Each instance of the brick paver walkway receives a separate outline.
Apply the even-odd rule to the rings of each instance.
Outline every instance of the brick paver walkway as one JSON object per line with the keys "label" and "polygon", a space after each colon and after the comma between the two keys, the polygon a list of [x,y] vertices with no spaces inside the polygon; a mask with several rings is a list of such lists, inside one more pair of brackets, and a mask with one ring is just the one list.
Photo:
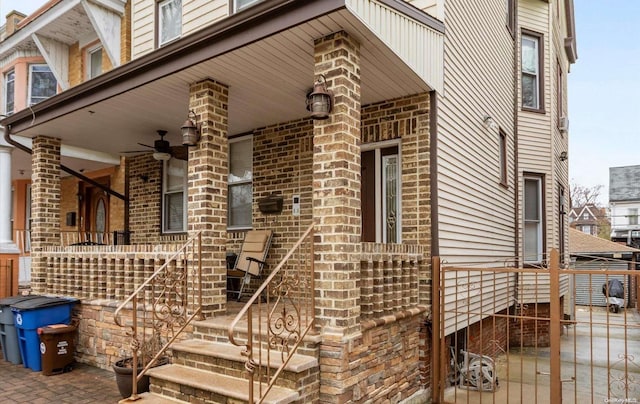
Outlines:
{"label": "brick paver walkway", "polygon": [[40,372],[35,372],[21,365],[15,365],[2,359],[0,354],[0,403],[31,403],[35,404],[64,403],[117,403],[121,398],[118,392],[113,372],[82,364],[75,364],[71,372],[55,375],[45,376]]}

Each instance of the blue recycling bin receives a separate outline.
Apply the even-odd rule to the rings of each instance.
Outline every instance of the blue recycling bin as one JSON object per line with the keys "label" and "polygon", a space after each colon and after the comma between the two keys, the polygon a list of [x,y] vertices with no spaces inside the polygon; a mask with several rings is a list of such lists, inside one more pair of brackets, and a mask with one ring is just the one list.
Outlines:
{"label": "blue recycling bin", "polygon": [[14,321],[14,316],[10,306],[16,303],[40,297],[37,295],[28,295],[26,296],[14,296],[2,299],[0,299],[0,342],[2,346],[2,353],[5,360],[15,364],[21,364],[22,360],[20,352],[17,333]]}
{"label": "blue recycling bin", "polygon": [[16,303],[11,306],[13,314],[18,337],[19,348],[24,366],[35,371],[42,371],[41,363],[40,340],[37,331],[38,328],[54,324],[70,324],[72,309],[77,300],[68,298],[39,296],[40,297]]}

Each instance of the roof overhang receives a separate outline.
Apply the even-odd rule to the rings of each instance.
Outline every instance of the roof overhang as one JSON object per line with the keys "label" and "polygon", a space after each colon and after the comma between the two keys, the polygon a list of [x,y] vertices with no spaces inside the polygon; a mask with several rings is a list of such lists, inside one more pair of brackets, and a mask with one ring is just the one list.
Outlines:
{"label": "roof overhang", "polygon": [[[138,148],[137,142],[149,143],[155,139],[157,129],[169,130],[167,139],[173,144],[178,143],[178,132],[187,115],[190,84],[210,77],[229,86],[229,135],[239,134],[268,125],[307,117],[305,97],[314,80],[314,39],[343,30],[358,39],[361,45],[361,100],[363,105],[441,88],[443,25],[438,21],[401,0],[366,1],[338,0],[273,0],[265,1],[84,83],[7,118],[0,123],[10,128],[11,133],[29,137],[43,135],[61,138],[64,144],[115,153]],[[399,21],[409,21],[421,30],[424,40],[409,44],[389,43],[391,36],[385,34],[379,22],[366,14],[365,4],[384,8],[388,18],[396,16]],[[426,60],[410,60],[411,49],[430,45]]]}

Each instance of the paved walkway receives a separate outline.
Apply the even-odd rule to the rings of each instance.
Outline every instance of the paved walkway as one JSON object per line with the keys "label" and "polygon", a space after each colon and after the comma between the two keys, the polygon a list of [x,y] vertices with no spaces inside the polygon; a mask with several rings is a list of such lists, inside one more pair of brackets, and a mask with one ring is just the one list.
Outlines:
{"label": "paved walkway", "polygon": [[64,403],[80,404],[85,403],[117,403],[121,398],[118,392],[113,372],[82,364],[76,364],[71,372],[55,375],[45,376],[40,372],[35,372],[21,365],[15,365],[2,359],[0,354],[0,403],[31,403],[35,404]]}

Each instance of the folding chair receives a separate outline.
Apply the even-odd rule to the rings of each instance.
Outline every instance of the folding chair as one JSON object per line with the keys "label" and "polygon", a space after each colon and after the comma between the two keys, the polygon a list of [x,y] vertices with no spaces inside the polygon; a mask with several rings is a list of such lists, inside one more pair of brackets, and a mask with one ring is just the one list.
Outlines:
{"label": "folding chair", "polygon": [[[232,295],[237,294],[237,300],[240,301],[243,291],[253,277],[260,278],[263,268],[266,264],[266,259],[272,240],[272,230],[251,230],[246,233],[240,252],[233,269],[227,271],[227,288],[228,294]],[[237,290],[233,290],[234,286],[238,286]],[[235,283],[240,285],[233,285]]]}

